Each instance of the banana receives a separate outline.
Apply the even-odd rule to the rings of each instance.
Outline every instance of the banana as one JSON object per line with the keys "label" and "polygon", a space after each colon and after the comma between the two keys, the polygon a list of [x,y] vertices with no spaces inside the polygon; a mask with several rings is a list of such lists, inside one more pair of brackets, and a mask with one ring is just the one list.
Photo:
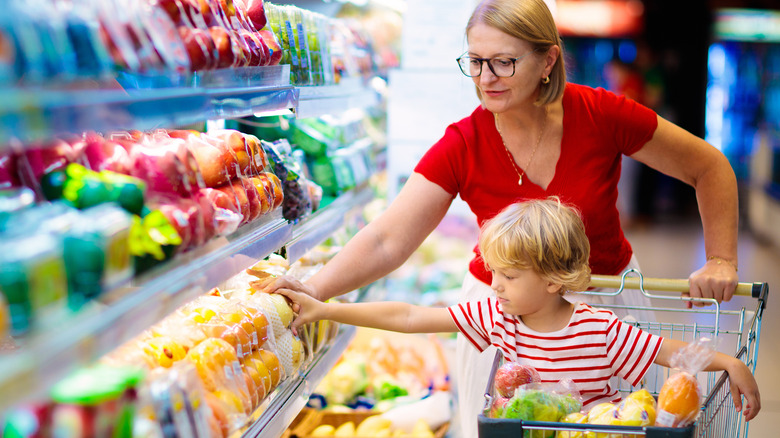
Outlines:
{"label": "banana", "polygon": [[349,421],[344,423],[337,428],[334,432],[334,437],[355,437],[355,425],[353,421]]}
{"label": "banana", "polygon": [[356,436],[361,437],[371,437],[380,436],[376,434],[383,429],[387,429],[389,430],[392,425],[391,420],[385,418],[380,415],[375,415],[366,418],[359,424],[356,430]]}
{"label": "banana", "polygon": [[316,437],[333,436],[335,432],[335,427],[331,425],[320,425],[311,432],[311,436]]}

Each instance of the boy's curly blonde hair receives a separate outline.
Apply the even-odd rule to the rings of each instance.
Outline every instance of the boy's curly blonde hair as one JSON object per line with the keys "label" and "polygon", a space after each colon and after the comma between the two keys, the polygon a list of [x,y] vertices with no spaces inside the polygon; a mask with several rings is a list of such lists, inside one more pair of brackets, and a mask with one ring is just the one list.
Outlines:
{"label": "boy's curly blonde hair", "polygon": [[488,269],[531,269],[545,279],[556,284],[561,284],[561,294],[570,291],[583,291],[589,286],[591,272],[588,263],[590,246],[580,214],[575,208],[565,205],[556,196],[547,199],[523,201],[508,206],[493,218],[483,224],[479,239],[479,250]]}

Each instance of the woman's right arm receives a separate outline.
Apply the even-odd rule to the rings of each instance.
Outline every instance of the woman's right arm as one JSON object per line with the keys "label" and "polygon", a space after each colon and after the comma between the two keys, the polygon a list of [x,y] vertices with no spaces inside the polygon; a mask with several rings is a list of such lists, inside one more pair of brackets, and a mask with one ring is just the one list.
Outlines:
{"label": "woman's right arm", "polygon": [[413,173],[397,196],[383,213],[371,222],[353,237],[335,257],[326,264],[323,268],[304,284],[290,277],[282,277],[266,282],[264,291],[273,292],[281,288],[296,290],[304,292],[323,301],[366,285],[388,274],[400,266],[420,245],[441,221],[451,204],[453,197],[438,185],[431,182],[418,173]]}

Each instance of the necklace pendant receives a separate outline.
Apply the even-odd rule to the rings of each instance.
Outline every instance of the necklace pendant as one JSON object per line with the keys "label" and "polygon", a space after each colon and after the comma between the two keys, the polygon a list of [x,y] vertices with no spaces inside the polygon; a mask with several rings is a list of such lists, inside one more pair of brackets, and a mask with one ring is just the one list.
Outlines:
{"label": "necklace pendant", "polygon": [[523,179],[522,175],[519,176],[518,185],[522,187]]}

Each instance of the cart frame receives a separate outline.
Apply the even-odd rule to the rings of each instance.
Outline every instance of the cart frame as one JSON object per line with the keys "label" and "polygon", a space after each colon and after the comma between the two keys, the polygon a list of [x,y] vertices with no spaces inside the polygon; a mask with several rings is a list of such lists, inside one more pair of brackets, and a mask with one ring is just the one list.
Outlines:
{"label": "cart frame", "polygon": [[[716,338],[719,351],[733,355],[744,362],[754,374],[757,361],[762,319],[769,291],[767,283],[738,283],[735,295],[756,298],[755,310],[745,305],[738,310],[726,310],[714,299],[679,296],[683,292],[688,292],[688,280],[653,279],[644,278],[639,271],[631,269],[618,276],[593,276],[591,285],[600,288],[615,288],[614,292],[594,291],[584,293],[591,295],[616,296],[628,289],[635,289],[651,299],[676,301],[676,306],[637,307],[613,304],[600,304],[596,306],[624,312],[635,310],[653,310],[655,315],[687,313],[692,317],[693,323],[682,323],[666,321],[636,321],[623,317],[624,321],[651,333],[668,338],[691,342],[701,337]],[[748,425],[740,413],[735,410],[729,387],[728,375],[724,372],[703,372],[698,375],[705,396],[698,418],[694,424],[686,428],[639,427],[540,422],[487,418],[493,399],[493,383],[496,371],[503,359],[499,350],[496,355],[485,392],[486,403],[483,413],[478,415],[479,438],[550,437],[556,436],[609,438],[628,437],[695,437],[699,438],[722,437],[735,438],[748,436]],[[671,373],[671,369],[652,364],[639,386],[633,387],[621,379],[614,377],[610,382],[623,396],[643,387],[656,397],[662,385]],[[684,302],[705,303],[714,306],[685,309]],[[653,294],[647,290],[673,292],[677,294]]]}

